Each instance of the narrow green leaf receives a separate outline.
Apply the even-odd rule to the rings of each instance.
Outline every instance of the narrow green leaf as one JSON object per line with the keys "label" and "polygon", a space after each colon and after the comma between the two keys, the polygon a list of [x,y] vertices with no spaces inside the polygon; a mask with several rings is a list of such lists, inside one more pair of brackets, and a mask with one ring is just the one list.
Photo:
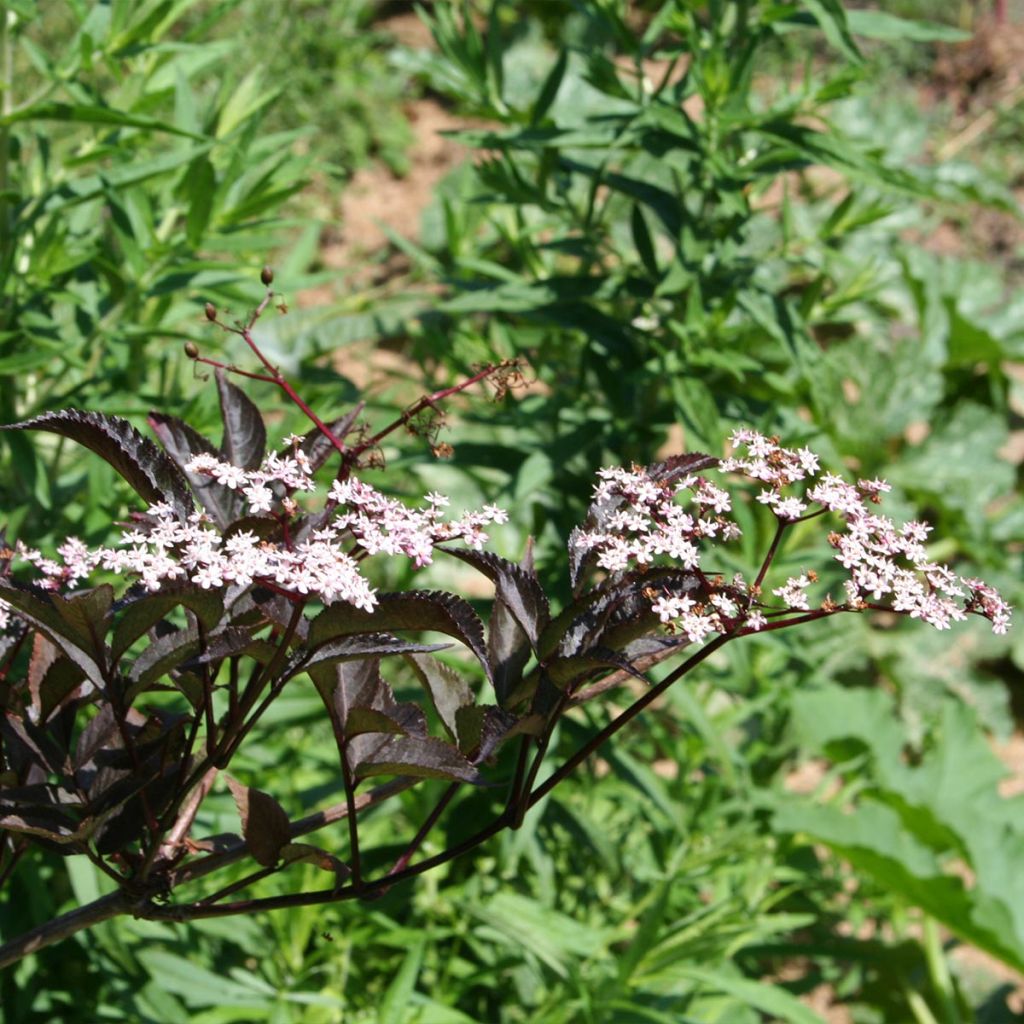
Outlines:
{"label": "narrow green leaf", "polygon": [[401,966],[385,992],[379,1011],[379,1024],[404,1024],[412,1018],[409,1012],[411,1000],[422,964],[427,938],[422,937],[413,944],[404,958]]}
{"label": "narrow green leaf", "polygon": [[210,220],[216,189],[216,175],[211,161],[206,156],[202,156],[191,164],[185,179],[185,191],[188,204],[188,211],[186,219],[186,238],[191,247],[198,247],[202,241]]}
{"label": "narrow green leaf", "polygon": [[197,139],[202,137],[164,121],[127,113],[98,105],[78,104],[50,101],[24,107],[0,117],[0,125],[4,126],[31,121],[55,121],[104,125],[115,127],[132,127]]}
{"label": "narrow green leaf", "polygon": [[849,60],[857,64],[861,63],[863,59],[851,35],[847,22],[847,15],[840,0],[803,0],[804,5],[818,23],[827,40]]}
{"label": "narrow green leaf", "polygon": [[971,34],[953,26],[935,22],[906,19],[882,11],[853,9],[846,12],[846,21],[851,33],[865,37],[892,41],[905,39],[916,42],[965,42],[971,38]]}
{"label": "narrow green leaf", "polygon": [[786,990],[779,987],[716,971],[680,965],[679,973],[700,985],[733,997],[744,1006],[753,1008],[788,1024],[824,1024],[823,1019]]}
{"label": "narrow green leaf", "polygon": [[658,278],[660,273],[657,263],[654,246],[644,215],[639,204],[633,203],[631,217],[631,229],[634,244],[642,263],[650,276],[654,278]]}

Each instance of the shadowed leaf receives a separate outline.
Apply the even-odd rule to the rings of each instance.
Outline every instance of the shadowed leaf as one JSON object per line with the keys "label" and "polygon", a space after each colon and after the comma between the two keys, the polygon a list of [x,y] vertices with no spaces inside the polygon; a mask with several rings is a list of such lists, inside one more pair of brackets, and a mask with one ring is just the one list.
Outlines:
{"label": "shadowed leaf", "polygon": [[[106,684],[103,673],[90,651],[83,648],[80,636],[56,610],[49,594],[34,593],[26,588],[19,587],[6,580],[0,580],[0,597],[15,609],[20,616],[32,626],[40,630],[74,662],[81,668],[85,675],[93,684],[102,689]],[[90,637],[85,640],[92,646]]]}
{"label": "shadowed leaf", "polygon": [[301,649],[293,655],[290,671],[339,662],[365,658],[404,654],[423,654],[448,648],[449,644],[421,644],[413,643],[385,633],[367,633],[328,641],[310,653]]}
{"label": "shadowed leaf", "polygon": [[216,376],[224,428],[221,452],[224,459],[233,465],[250,470],[257,469],[263,460],[266,448],[266,430],[258,409],[243,391],[228,380],[223,370],[217,369]]}
{"label": "shadowed leaf", "polygon": [[399,775],[423,778],[437,778],[455,781],[479,782],[479,775],[475,768],[452,746],[432,737],[418,736],[390,736],[375,751],[360,762],[354,771],[358,779],[376,775]]}
{"label": "shadowed leaf", "polygon": [[219,457],[219,453],[212,443],[179,418],[152,411],[148,417],[148,422],[167,453],[179,467],[203,507],[213,516],[220,527],[225,528],[239,517],[244,508],[242,495],[219,483],[211,476],[185,471],[184,466],[196,454],[205,454]]}
{"label": "shadowed leaf", "polygon": [[490,679],[490,668],[488,663],[482,623],[469,603],[454,595],[442,592],[411,591],[406,593],[391,593],[379,595],[379,604],[371,613],[340,602],[325,609],[312,621],[309,637],[310,645],[315,648],[335,638],[360,633],[400,630],[425,630],[445,633],[465,644],[477,657]]}
{"label": "shadowed leaf", "polygon": [[267,868],[276,864],[284,847],[290,843],[290,823],[284,810],[272,796],[257,789],[245,786],[229,776],[225,776],[234,799],[241,820],[243,835],[248,851],[259,864]]}
{"label": "shadowed leaf", "polygon": [[451,668],[428,654],[407,654],[406,659],[421,682],[426,688],[442,722],[452,739],[458,736],[457,716],[460,709],[473,704],[474,700],[472,691],[467,683]]}
{"label": "shadowed leaf", "polygon": [[[494,705],[467,705],[457,708],[456,715],[458,741],[461,752],[477,764],[488,759],[497,749],[516,729],[527,725],[526,718],[520,718]],[[538,716],[537,722],[538,730],[544,725]]]}
{"label": "shadowed leaf", "polygon": [[111,647],[111,659],[116,662],[134,642],[179,605],[186,607],[193,612],[206,630],[211,630],[217,625],[223,612],[223,605],[219,594],[213,591],[198,590],[194,588],[182,589],[175,594],[173,585],[165,584],[159,593],[144,593],[131,599],[122,612],[114,629]]}

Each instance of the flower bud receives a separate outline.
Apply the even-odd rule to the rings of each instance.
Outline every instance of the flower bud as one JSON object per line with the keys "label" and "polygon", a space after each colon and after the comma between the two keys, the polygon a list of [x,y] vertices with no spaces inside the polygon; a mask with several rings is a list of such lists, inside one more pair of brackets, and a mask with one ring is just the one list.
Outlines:
{"label": "flower bud", "polygon": [[217,312],[216,308],[212,303],[206,302],[204,309],[206,317],[211,322],[216,320]]}
{"label": "flower bud", "polygon": [[187,357],[194,360],[199,357],[199,350],[197,345],[191,341],[186,341],[184,345],[184,352]]}
{"label": "flower bud", "polygon": [[269,286],[273,283],[274,277],[273,270],[268,266],[264,266],[261,271],[260,279],[265,286]]}

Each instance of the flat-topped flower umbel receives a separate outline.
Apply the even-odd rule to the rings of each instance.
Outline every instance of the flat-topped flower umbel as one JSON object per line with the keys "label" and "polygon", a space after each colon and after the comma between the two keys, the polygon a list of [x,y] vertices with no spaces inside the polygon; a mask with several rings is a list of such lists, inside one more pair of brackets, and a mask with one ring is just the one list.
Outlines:
{"label": "flat-topped flower umbel", "polygon": [[[407,556],[419,568],[432,563],[435,545],[458,540],[479,551],[489,539],[485,526],[507,522],[507,513],[493,504],[448,521],[443,517],[448,498],[434,493],[426,495],[424,508],[412,508],[354,477],[332,482],[321,524],[304,536],[270,543],[249,529],[219,530],[209,514],[196,510],[183,519],[169,502],[153,503],[121,534],[119,546],[90,549],[75,537],[58,548],[59,562],[18,543],[14,556],[35,566],[42,576],[41,586],[54,590],[71,587],[88,578],[98,567],[136,577],[148,591],[158,591],[164,582],[190,582],[205,591],[234,584],[245,587],[258,583],[330,604],[340,600],[371,612],[377,603],[373,588],[358,567],[362,556],[381,554]],[[183,465],[187,472],[211,478],[223,487],[243,494],[249,516],[273,513],[286,520],[299,510],[292,494],[317,490],[309,460],[298,446],[299,438],[288,438],[292,450],[284,454],[270,453],[256,470],[248,471],[208,454],[197,455]]]}
{"label": "flat-topped flower umbel", "polygon": [[[825,614],[881,608],[919,618],[940,630],[974,612],[990,620],[994,633],[1007,632],[1011,610],[995,589],[980,580],[961,576],[929,558],[925,544],[932,528],[921,521],[899,525],[872,510],[891,487],[883,480],[859,480],[855,485],[827,471],[819,476],[819,458],[807,448],[789,449],[756,431],[744,429],[733,432],[731,443],[746,454],[721,460],[716,469],[764,484],[755,499],[775,512],[780,536],[788,526],[834,512],[842,524],[828,535],[836,560],[850,575],[842,582],[846,598],[841,604],[824,594],[817,609]],[[647,469],[615,467],[601,470],[594,492],[595,507],[608,509],[598,527],[577,531],[572,542],[578,553],[595,555],[597,566],[615,574],[673,562],[686,571],[701,571],[702,549],[740,537],[740,526],[729,517],[733,502],[728,492],[697,472],[672,479],[652,477]],[[727,585],[703,579],[706,601],[689,593],[659,592],[651,603],[662,622],[698,643],[711,633],[764,629],[774,617],[785,621],[778,605],[762,601],[763,572],[752,582],[737,576]],[[791,577],[770,592],[781,601],[781,611],[812,612],[809,590],[817,580],[812,571]]]}

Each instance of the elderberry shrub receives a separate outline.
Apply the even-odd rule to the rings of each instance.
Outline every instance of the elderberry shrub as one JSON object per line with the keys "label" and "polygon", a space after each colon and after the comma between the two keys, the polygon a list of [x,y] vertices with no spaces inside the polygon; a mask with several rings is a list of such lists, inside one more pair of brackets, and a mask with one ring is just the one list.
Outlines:
{"label": "elderberry shrub", "polygon": [[[313,421],[313,429],[268,453],[262,414],[216,360],[194,357],[215,367],[225,433],[220,447],[174,416],[150,415],[162,451],[122,419],[74,410],[40,416],[7,429],[51,431],[86,446],[116,468],[145,502],[112,546],[92,548],[70,537],[52,559],[18,542],[5,550],[0,579],[4,709],[0,779],[1,878],[31,846],[89,858],[119,883],[114,893],[0,947],[0,966],[115,914],[178,921],[372,896],[469,850],[510,826],[649,704],[723,645],[753,633],[803,626],[828,616],[879,610],[920,619],[939,629],[977,614],[1005,633],[1011,609],[993,588],[928,558],[926,523],[897,524],[874,511],[889,487],[881,480],[848,481],[821,469],[817,455],[745,429],[734,432],[730,458],[688,452],[647,467],[602,469],[585,522],[568,536],[571,599],[554,610],[528,555],[518,564],[485,551],[487,528],[506,519],[496,506],[448,517],[446,496],[431,492],[410,506],[361,479],[381,438],[476,381],[508,382],[512,367],[485,367],[464,383],[426,397],[376,434],[359,424],[357,411],[326,424],[263,355],[251,331],[274,293],[270,292],[246,322],[219,326],[242,337],[263,367],[243,374],[274,384]],[[292,820],[269,791],[239,783],[228,770],[286,686],[306,679],[321,696],[337,749],[341,801]],[[486,622],[463,595],[430,590],[378,591],[367,568],[374,559],[403,558],[422,568],[439,556],[459,559],[491,582],[495,591]],[[361,848],[359,819],[366,810],[430,779],[447,782],[434,807],[385,868]],[[646,684],[630,705],[538,782],[554,728],[563,715],[630,678]],[[417,861],[419,849],[461,786],[502,786],[502,810],[452,847]],[[752,484],[777,525],[754,578],[715,570],[716,554],[742,536],[734,505]],[[776,563],[790,529],[820,520],[822,539],[834,549],[835,573],[825,582],[810,569],[777,580]],[[311,862],[329,875],[323,888],[271,897],[233,895],[296,862]],[[221,777],[234,795],[242,826],[237,835],[205,836],[196,815]],[[348,827],[339,849],[299,840],[343,819]],[[388,679],[405,673],[423,686],[420,700],[399,700]],[[439,655],[438,633],[464,654],[461,665]],[[668,658],[679,663],[655,683],[645,673]],[[127,589],[87,581],[103,572],[125,579]],[[32,568],[31,578],[12,575],[19,565]]]}

